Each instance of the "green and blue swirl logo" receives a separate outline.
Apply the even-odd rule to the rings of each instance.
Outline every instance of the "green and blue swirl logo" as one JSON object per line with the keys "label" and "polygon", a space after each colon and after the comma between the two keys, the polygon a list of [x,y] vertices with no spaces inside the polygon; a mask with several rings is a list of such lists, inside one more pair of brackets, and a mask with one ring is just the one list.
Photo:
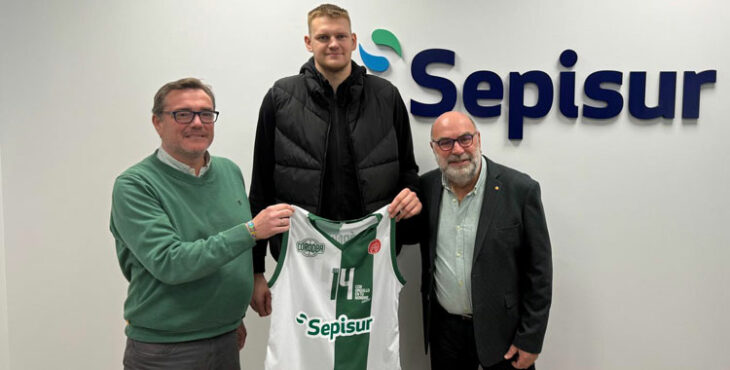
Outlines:
{"label": "green and blue swirl logo", "polygon": [[[377,45],[390,47],[393,50],[402,58],[402,52],[399,40],[391,31],[384,29],[377,29],[372,32],[372,40]],[[389,68],[390,64],[387,58],[369,53],[363,48],[362,44],[359,44],[359,50],[361,58],[365,66],[369,69],[376,72],[384,72]]]}

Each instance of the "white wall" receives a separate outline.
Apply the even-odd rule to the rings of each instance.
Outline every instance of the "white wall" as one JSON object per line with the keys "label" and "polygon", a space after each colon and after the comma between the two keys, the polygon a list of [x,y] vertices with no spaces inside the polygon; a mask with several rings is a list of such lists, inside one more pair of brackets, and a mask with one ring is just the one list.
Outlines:
{"label": "white wall", "polygon": [[[523,142],[507,141],[505,104],[500,118],[478,119],[485,153],[495,160],[527,172],[540,181],[554,249],[554,305],[539,368],[549,370],[592,369],[689,369],[730,367],[722,355],[730,341],[730,318],[724,313],[730,305],[730,276],[723,266],[730,257],[730,171],[728,166],[730,98],[724,79],[730,65],[727,44],[729,4],[718,0],[580,1],[378,1],[343,1],[364,46],[371,52],[387,56],[394,65],[384,76],[397,85],[406,101],[436,102],[439,96],[416,85],[410,78],[410,61],[420,50],[438,47],[456,51],[456,67],[434,67],[433,71],[460,85],[469,73],[481,69],[493,70],[505,79],[510,71],[545,70],[557,86],[559,52],[570,47],[578,52],[577,81],[596,70],[613,69],[625,72],[621,93],[627,95],[629,71],[648,71],[648,104],[656,101],[658,71],[718,69],[718,83],[703,90],[699,121],[668,120],[644,122],[630,118],[626,106],[620,116],[606,122],[562,118],[555,101],[548,117],[526,122]],[[306,12],[317,4],[294,1],[244,3],[239,1],[181,2],[172,0],[105,2],[87,0],[33,2],[6,0],[0,6],[0,114],[0,131],[8,328],[0,333],[8,333],[10,369],[90,369],[120,368],[124,340],[122,310],[126,286],[118,267],[108,226],[111,186],[115,176],[159,145],[149,119],[153,93],[164,83],[184,76],[198,76],[214,86],[221,114],[212,153],[232,158],[250,178],[256,116],[262,98],[275,79],[295,73],[308,56],[303,44]],[[421,350],[418,251],[411,247],[398,259],[410,281],[402,297],[404,369],[427,369]],[[261,369],[269,321],[248,315],[249,339],[242,356],[245,369]],[[417,158],[423,172],[435,167],[427,145],[429,119],[413,118],[412,123]],[[380,26],[396,33],[404,49],[404,59],[371,43],[369,33]],[[578,82],[578,102],[588,102],[583,97]]]}
{"label": "white wall", "polygon": [[9,342],[7,316],[7,293],[5,253],[4,220],[3,215],[4,213],[2,191],[2,159],[1,155],[2,151],[0,148],[0,370],[9,370]]}

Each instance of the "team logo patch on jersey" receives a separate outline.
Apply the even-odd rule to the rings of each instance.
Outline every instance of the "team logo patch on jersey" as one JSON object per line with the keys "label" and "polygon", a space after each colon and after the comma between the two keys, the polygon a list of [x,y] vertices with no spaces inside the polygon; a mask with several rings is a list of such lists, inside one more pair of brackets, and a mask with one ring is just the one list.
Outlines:
{"label": "team logo patch on jersey", "polygon": [[368,249],[368,253],[373,255],[379,252],[381,248],[381,242],[377,239],[375,239],[369,244]]}
{"label": "team logo patch on jersey", "polygon": [[312,338],[326,338],[331,342],[340,336],[351,336],[370,333],[374,318],[371,316],[358,319],[351,319],[346,315],[342,314],[336,320],[326,321],[319,317],[308,318],[307,314],[303,312],[299,312],[295,319],[298,325],[303,325],[307,328],[306,335]]}
{"label": "team logo patch on jersey", "polygon": [[314,257],[319,254],[324,254],[325,244],[311,238],[307,239],[301,240],[296,243],[297,251],[307,257]]}

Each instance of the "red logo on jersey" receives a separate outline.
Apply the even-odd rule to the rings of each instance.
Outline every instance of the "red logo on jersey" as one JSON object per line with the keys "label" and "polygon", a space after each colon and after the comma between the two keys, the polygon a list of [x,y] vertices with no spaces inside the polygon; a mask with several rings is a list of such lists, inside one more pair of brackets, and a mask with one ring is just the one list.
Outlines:
{"label": "red logo on jersey", "polygon": [[379,252],[381,248],[381,244],[379,240],[377,239],[375,239],[369,244],[368,249],[368,253],[373,255]]}

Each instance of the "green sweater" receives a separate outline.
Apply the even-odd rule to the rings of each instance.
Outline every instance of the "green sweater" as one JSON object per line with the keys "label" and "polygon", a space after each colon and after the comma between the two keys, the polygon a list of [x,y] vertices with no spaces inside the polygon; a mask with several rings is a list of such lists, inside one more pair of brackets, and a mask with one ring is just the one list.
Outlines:
{"label": "green sweater", "polygon": [[129,282],[128,295],[125,302],[124,315],[128,323],[125,334],[132,339],[149,342],[179,342],[212,337],[233,330],[239,325],[251,298],[253,283],[251,248],[256,244],[243,224],[252,218],[240,169],[229,160],[212,156],[209,170],[202,177],[195,177],[172,168],[162,162],[153,154],[127,170],[116,179],[113,191],[110,229],[116,240],[117,255],[124,275]]}

